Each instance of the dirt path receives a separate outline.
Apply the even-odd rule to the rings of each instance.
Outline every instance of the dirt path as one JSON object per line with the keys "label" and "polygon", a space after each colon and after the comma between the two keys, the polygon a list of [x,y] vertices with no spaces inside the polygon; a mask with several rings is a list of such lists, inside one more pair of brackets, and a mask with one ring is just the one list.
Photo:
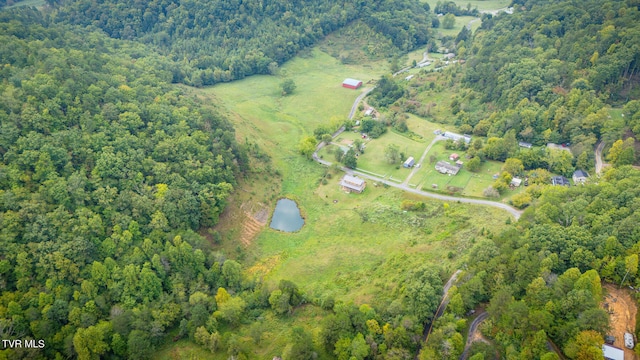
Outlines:
{"label": "dirt path", "polygon": [[610,316],[610,324],[611,330],[608,334],[615,337],[614,346],[624,350],[626,360],[638,360],[637,356],[633,350],[625,348],[624,343],[624,332],[634,333],[636,322],[637,305],[631,296],[631,291],[626,288],[619,289],[615,284],[604,284],[603,287],[606,292],[605,302],[602,304],[603,308],[608,309]]}
{"label": "dirt path", "polygon": [[603,162],[602,156],[602,152],[605,145],[605,143],[601,141],[597,144],[595,151],[595,168],[596,174],[600,174],[602,170],[607,164]]}
{"label": "dirt path", "polygon": [[[427,147],[423,153],[417,164],[418,165],[422,166],[422,165],[427,154],[430,150],[433,145],[438,141],[447,139],[442,136],[438,135],[434,139]],[[402,184],[406,186],[409,185],[410,180],[417,171],[418,171],[419,167],[414,166],[411,171],[410,173]]]}

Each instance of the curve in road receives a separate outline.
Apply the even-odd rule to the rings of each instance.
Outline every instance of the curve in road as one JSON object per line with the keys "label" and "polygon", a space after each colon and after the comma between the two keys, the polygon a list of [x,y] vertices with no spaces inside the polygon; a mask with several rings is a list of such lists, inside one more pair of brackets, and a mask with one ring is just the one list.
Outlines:
{"label": "curve in road", "polygon": [[468,333],[464,350],[459,359],[459,360],[463,360],[467,359],[470,348],[473,342],[473,338],[478,326],[490,315],[487,312],[483,311],[474,319],[470,326]]}
{"label": "curve in road", "polygon": [[[493,201],[452,196],[437,194],[411,188],[406,185],[388,181],[379,177],[368,174],[357,170],[341,167],[342,170],[351,175],[357,175],[364,178],[409,192],[421,196],[444,201],[451,201],[470,204],[490,206],[506,210],[518,220],[522,214],[522,211],[503,203]],[[319,158],[317,152],[326,145],[323,141],[316,147],[316,151],[312,155],[313,160],[325,166],[331,166],[333,163]],[[366,89],[355,100],[348,118],[351,119],[360,101],[371,91],[376,87]],[[342,131],[338,131],[333,135],[334,139]]]}

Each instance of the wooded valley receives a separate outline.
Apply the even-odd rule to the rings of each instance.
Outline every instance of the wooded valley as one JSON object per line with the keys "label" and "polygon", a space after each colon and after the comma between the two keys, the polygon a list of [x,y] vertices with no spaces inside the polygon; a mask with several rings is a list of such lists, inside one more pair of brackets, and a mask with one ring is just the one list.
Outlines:
{"label": "wooded valley", "polygon": [[[491,14],[443,1],[434,6],[416,0],[352,1],[158,0],[146,2],[48,0],[43,6],[0,9],[0,333],[3,339],[44,339],[45,348],[1,348],[0,358],[165,359],[173,345],[186,343],[212,358],[355,359],[459,359],[464,349],[471,309],[489,313],[480,330],[488,342],[472,346],[469,359],[560,359],[549,340],[569,359],[599,359],[611,324],[603,304],[606,284],[639,287],[638,259],[640,252],[640,143],[640,3],[635,0],[580,1],[513,0],[513,14]],[[359,36],[390,42],[384,49],[397,53],[391,63],[411,51],[427,48],[432,54],[440,46],[456,54],[456,64],[438,58],[439,69],[415,70],[415,77],[382,75],[366,101],[383,114],[379,120],[363,119],[358,129],[376,139],[388,132],[410,137],[409,115],[475,137],[469,145],[447,141],[445,147],[468,152],[467,168],[491,162],[505,163],[492,188],[504,195],[513,177],[527,175],[532,185],[505,201],[523,211],[520,219],[498,219],[498,227],[476,223],[473,205],[419,199],[379,185],[362,208],[357,200],[331,226],[366,238],[368,229],[397,229],[398,236],[413,236],[402,254],[389,254],[359,275],[376,291],[352,296],[351,274],[335,270],[338,290],[319,293],[313,285],[297,282],[295,273],[277,281],[251,272],[270,249],[236,246],[239,232],[219,230],[222,217],[242,191],[255,202],[274,200],[260,198],[258,188],[277,187],[279,196],[314,197],[306,222],[322,222],[318,208],[328,209],[332,194],[321,186],[338,173],[338,166],[323,170],[312,160],[316,142],[332,142],[331,134],[341,125],[356,126],[352,119],[327,120],[319,127],[302,126],[309,145],[302,156],[297,142],[291,146],[264,138],[253,139],[234,128],[249,120],[195,89],[256,75],[280,76],[291,86],[278,97],[278,108],[297,89],[294,82],[278,73],[289,61],[351,25]],[[482,16],[480,28],[473,32],[464,24],[456,37],[436,35],[445,15]],[[570,176],[577,169],[593,174],[585,186],[549,186],[552,175]],[[443,316],[434,321],[446,281],[457,268],[463,269]],[[442,242],[443,259],[421,260],[418,248]],[[602,142],[609,167],[596,175],[595,147]],[[288,238],[291,248],[278,254],[284,268],[303,240]],[[319,186],[307,184],[324,170]],[[425,327],[433,323],[430,339],[425,343]],[[566,149],[548,149],[547,143],[562,144]],[[257,143],[279,144],[271,149]],[[341,66],[355,66],[342,58]]]}

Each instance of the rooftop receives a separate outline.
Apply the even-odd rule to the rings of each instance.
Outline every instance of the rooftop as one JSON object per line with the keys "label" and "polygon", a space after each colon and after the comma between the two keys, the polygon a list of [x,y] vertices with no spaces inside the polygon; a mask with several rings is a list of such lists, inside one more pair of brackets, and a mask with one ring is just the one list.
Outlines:
{"label": "rooftop", "polygon": [[358,86],[362,84],[362,81],[350,78],[348,78],[343,81],[343,84],[345,84],[353,86]]}
{"label": "rooftop", "polygon": [[576,170],[573,174],[574,177],[582,177],[586,178],[590,176],[584,171],[579,169],[580,170]]}

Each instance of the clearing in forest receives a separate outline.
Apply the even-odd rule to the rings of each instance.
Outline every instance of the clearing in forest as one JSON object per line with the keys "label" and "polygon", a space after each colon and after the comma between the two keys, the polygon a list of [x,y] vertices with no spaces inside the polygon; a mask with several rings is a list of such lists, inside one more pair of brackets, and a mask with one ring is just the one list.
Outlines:
{"label": "clearing in forest", "polygon": [[624,343],[624,333],[628,332],[633,334],[635,332],[637,307],[635,302],[632,298],[629,289],[625,288],[620,289],[615,284],[606,284],[603,286],[606,291],[605,302],[604,300],[603,307],[608,310],[610,315],[609,319],[611,329],[609,335],[615,336],[614,346],[623,349],[625,354],[625,359],[632,360],[639,359],[633,350],[625,348]]}

